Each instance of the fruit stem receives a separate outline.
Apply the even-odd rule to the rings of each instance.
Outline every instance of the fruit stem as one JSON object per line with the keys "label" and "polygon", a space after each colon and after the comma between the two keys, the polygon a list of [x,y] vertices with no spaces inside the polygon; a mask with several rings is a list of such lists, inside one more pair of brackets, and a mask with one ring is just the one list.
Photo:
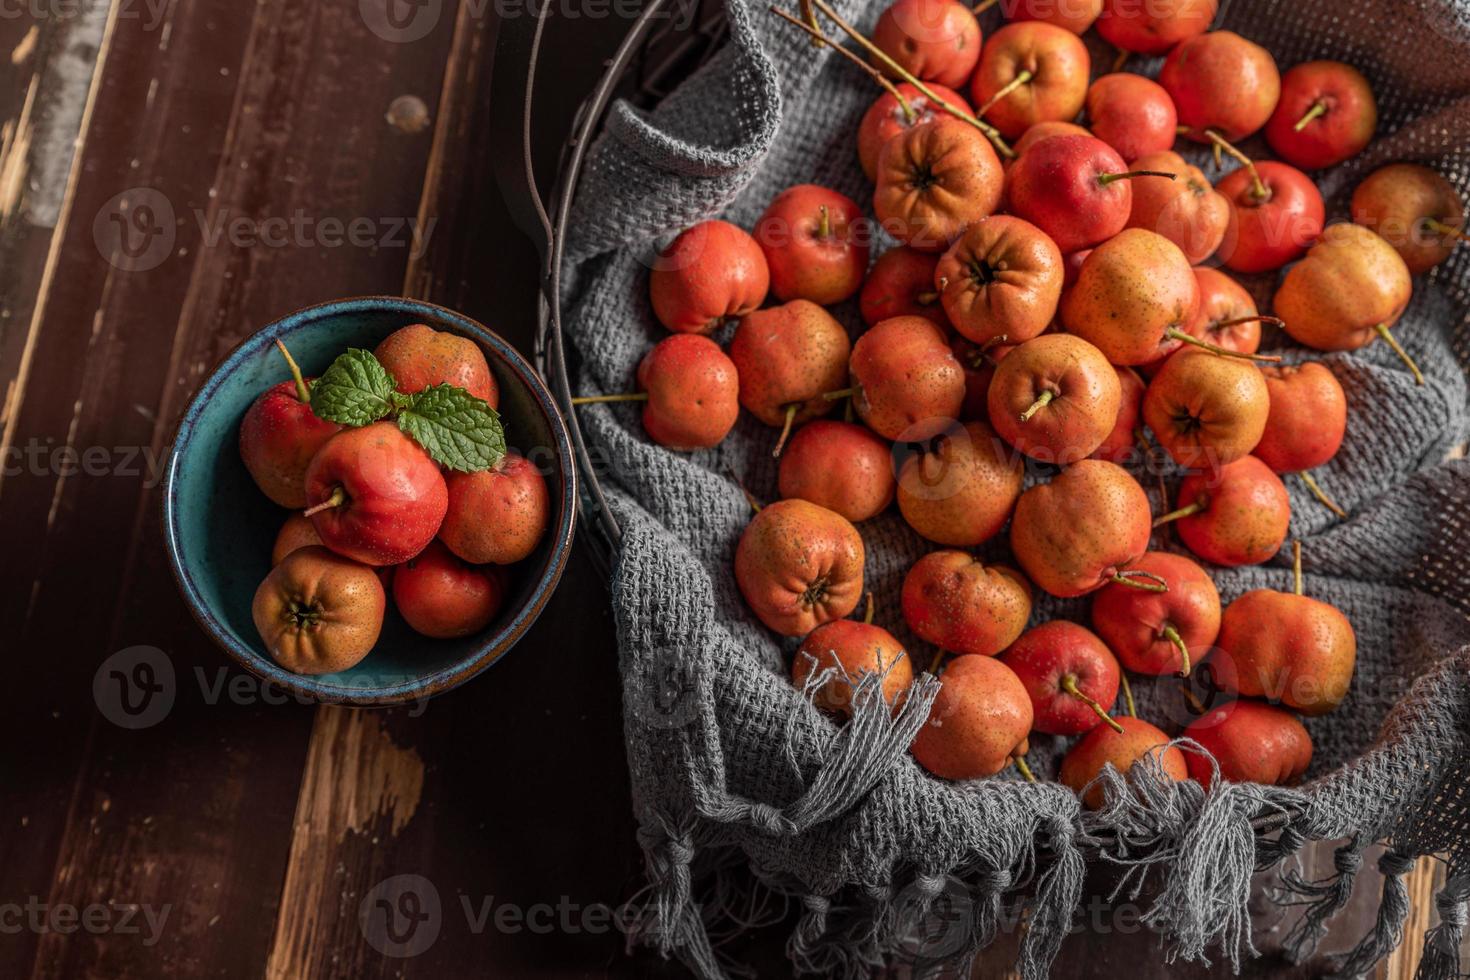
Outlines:
{"label": "fruit stem", "polygon": [[1417,385],[1422,386],[1426,384],[1425,379],[1417,364],[1391,333],[1387,324],[1380,323],[1373,328],[1389,345],[1410,370],[1414,377]]}
{"label": "fruit stem", "polygon": [[1299,596],[1304,595],[1304,587],[1302,565],[1302,549],[1300,540],[1293,540],[1292,544],[1293,562],[1293,580],[1294,594]]}
{"label": "fruit stem", "polygon": [[[1138,570],[1123,570],[1114,575],[1108,580],[1115,583],[1143,591],[1159,593],[1168,593],[1168,588],[1166,580],[1154,573]],[[1152,581],[1145,583],[1138,579],[1147,579]]]}
{"label": "fruit stem", "polygon": [[1166,623],[1161,631],[1162,635],[1178,649],[1181,657],[1181,667],[1178,673],[1179,677],[1188,677],[1192,668],[1190,655],[1187,647],[1177,629],[1171,624]]}
{"label": "fruit stem", "polygon": [[809,19],[805,22],[774,6],[770,7],[770,11],[808,34],[814,47],[827,45],[855,65],[898,101],[904,113],[906,119],[912,122],[916,115],[910,104],[903,96],[896,86],[878,70],[842,45],[833,43],[821,30],[809,0],[801,0],[802,14]]}
{"label": "fruit stem", "polygon": [[1028,783],[1035,783],[1038,781],[1023,756],[1018,756],[1013,759],[1013,763],[1017,769]]}
{"label": "fruit stem", "polygon": [[1060,686],[1065,692],[1081,701],[1094,711],[1100,719],[1120,734],[1124,732],[1123,727],[1105,711],[1099,703],[1080,689],[1077,684],[1075,674],[1066,674],[1061,677]]}
{"label": "fruit stem", "polygon": [[817,232],[817,237],[821,240],[827,240],[831,235],[831,225],[829,209],[825,203],[819,206],[819,220]]}
{"label": "fruit stem", "polygon": [[1461,241],[1470,242],[1470,234],[1463,229],[1459,229],[1433,218],[1425,218],[1424,223],[1426,228],[1439,234],[1456,238]]}
{"label": "fruit stem", "polygon": [[1283,359],[1278,355],[1265,355],[1235,351],[1200,339],[1174,327],[1170,327],[1165,330],[1165,337],[1177,340],[1199,347],[1216,355],[1241,359],[1266,362],[1279,362]]}
{"label": "fruit stem", "polygon": [[826,392],[821,395],[822,398],[829,401],[834,401],[845,398],[849,398],[855,395],[858,389],[855,387]]}
{"label": "fruit stem", "polygon": [[1124,697],[1125,706],[1128,716],[1136,719],[1138,716],[1131,686],[1126,671],[1120,669],[1120,685],[1122,693]]}
{"label": "fruit stem", "polygon": [[726,464],[724,468],[726,474],[741,492],[750,507],[758,514],[762,508],[761,503],[745,485],[730,465]]}
{"label": "fruit stem", "polygon": [[324,501],[305,510],[302,516],[310,517],[317,513],[343,505],[347,498],[345,491],[341,486],[337,486],[333,490],[331,495]]}
{"label": "fruit stem", "polygon": [[976,127],[988,138],[1002,156],[1009,159],[1016,155],[996,128],[942,99],[926,84],[915,76],[845,20],[824,0],[810,0],[813,4],[853,40],[884,65],[951,115]]}
{"label": "fruit stem", "polygon": [[1309,490],[1317,500],[1341,518],[1345,519],[1350,515],[1328,495],[1318,483],[1309,471],[1302,471],[1299,475]]}
{"label": "fruit stem", "polygon": [[1138,170],[1119,173],[1103,173],[1098,176],[1098,181],[1102,186],[1106,186],[1116,180],[1127,179],[1143,176],[1163,177],[1172,180],[1177,179],[1177,174],[1170,172],[1150,170]]}
{"label": "fruit stem", "polygon": [[1009,82],[998,90],[976,110],[977,117],[982,117],[997,103],[1034,78],[1034,73],[1029,70],[1023,69]]}
{"label": "fruit stem", "polygon": [[828,43],[820,31],[820,26],[810,0],[799,0],[799,8],[805,23],[797,26],[810,26],[813,35],[811,41],[813,47],[819,48]]}
{"label": "fruit stem", "polygon": [[946,651],[940,648],[931,660],[926,672],[937,676],[939,669],[946,655]]}
{"label": "fruit stem", "polygon": [[972,13],[977,16],[997,4],[1001,0],[982,0],[972,8]]}
{"label": "fruit stem", "polygon": [[295,384],[298,400],[304,403],[310,402],[310,394],[302,373],[297,363],[281,340],[277,339],[274,343],[286,361]]}
{"label": "fruit stem", "polygon": [[1206,505],[1197,500],[1189,504],[1161,516],[1153,521],[1152,527],[1157,528],[1168,523],[1202,512],[1206,509]]}
{"label": "fruit stem", "polygon": [[1126,64],[1131,56],[1131,52],[1123,49],[1118,49],[1118,52],[1112,64],[1111,71],[1115,73],[1120,72]]}
{"label": "fruit stem", "polygon": [[571,404],[576,405],[600,403],[623,402],[646,401],[649,396],[647,392],[628,393],[575,397],[571,399]]}
{"label": "fruit stem", "polygon": [[1320,101],[1315,101],[1304,115],[1296,122],[1293,128],[1294,132],[1300,132],[1314,119],[1326,113],[1326,105]]}
{"label": "fruit stem", "polygon": [[866,606],[863,623],[870,626],[873,622],[875,611],[874,593],[871,591],[866,592]]}
{"label": "fruit stem", "polygon": [[1054,392],[1047,390],[1042,392],[1038,398],[1025,410],[1019,416],[1019,420],[1023,423],[1029,421],[1039,410],[1043,408],[1051,402],[1055,396]]}
{"label": "fruit stem", "polygon": [[933,291],[927,291],[916,295],[915,300],[919,305],[926,306],[932,305],[938,300],[940,293]]}
{"label": "fruit stem", "polygon": [[773,458],[779,459],[792,429],[795,416],[800,407],[800,403],[792,403],[785,408],[784,424],[777,442],[772,453]]}
{"label": "fruit stem", "polygon": [[1203,715],[1207,710],[1189,686],[1187,680],[1182,685],[1182,694],[1188,709],[1194,715]]}
{"label": "fruit stem", "polygon": [[1260,314],[1229,319],[1212,324],[1214,329],[1218,329],[1251,322],[1259,322],[1279,327],[1284,326],[1284,321],[1278,317],[1269,315],[1261,315]]}
{"label": "fruit stem", "polygon": [[1270,191],[1264,183],[1253,161],[1244,153],[1212,129],[1206,129],[1205,134],[1214,144],[1218,167],[1220,151],[1226,153],[1246,167],[1252,179],[1253,195],[1259,200],[1264,200],[1270,197]]}

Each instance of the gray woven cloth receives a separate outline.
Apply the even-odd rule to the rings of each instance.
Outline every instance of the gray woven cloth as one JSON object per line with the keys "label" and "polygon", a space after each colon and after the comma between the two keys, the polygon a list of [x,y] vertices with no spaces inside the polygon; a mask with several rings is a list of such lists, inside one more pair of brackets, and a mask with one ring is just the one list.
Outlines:
{"label": "gray woven cloth", "polygon": [[[1443,461],[1470,429],[1464,368],[1470,363],[1470,247],[1415,285],[1415,298],[1397,333],[1430,380],[1420,389],[1383,344],[1326,358],[1350,396],[1350,428],[1340,455],[1318,475],[1352,517],[1339,522],[1292,479],[1292,534],[1304,540],[1308,588],[1349,615],[1360,643],[1351,697],[1337,713],[1307,722],[1317,748],[1308,783],[1297,789],[1163,782],[1143,772],[1102,811],[1085,814],[1066,787],[1003,776],[967,785],[928,776],[905,751],[937,684],[924,674],[905,713],[866,710],[839,728],[788,683],[790,649],[758,624],[740,598],[731,572],[735,544],[751,513],[731,472],[761,498],[776,497],[771,431],[747,416],[716,450],[681,456],[649,443],[634,406],[602,405],[579,410],[623,532],[612,581],[624,687],[627,749],[651,888],[634,936],[679,956],[703,977],[735,973],[716,940],[763,918],[749,909],[778,894],[802,909],[787,948],[798,970],[861,976],[885,961],[965,961],[994,936],[1003,896],[1022,893],[1030,904],[1019,964],[1025,978],[1045,976],[1079,902],[1086,861],[1114,861],[1156,897],[1147,918],[1166,938],[1162,956],[1238,958],[1252,950],[1248,912],[1253,870],[1282,863],[1307,840],[1344,840],[1332,878],[1305,882],[1289,862],[1270,898],[1307,907],[1286,945],[1298,957],[1311,953],[1329,917],[1347,901],[1365,847],[1387,841],[1380,922],[1340,963],[1344,975],[1360,975],[1398,943],[1406,901],[1400,877],[1414,855],[1448,851],[1451,871],[1420,975],[1454,976],[1470,883],[1470,581],[1470,464]],[[584,391],[628,390],[641,355],[664,334],[648,307],[647,257],[680,228],[719,214],[748,228],[776,192],[793,183],[815,181],[871,203],[853,145],[859,117],[877,92],[857,71],[746,0],[729,0],[730,38],[720,52],[650,113],[615,105],[578,191],[564,309]],[[1342,218],[1355,183],[1385,161],[1424,161],[1470,190],[1470,3],[1427,0],[1235,2],[1221,24],[1269,46],[1283,67],[1320,56],[1353,62],[1374,82],[1382,112],[1378,139],[1365,154],[1320,177],[1330,216]],[[932,652],[905,632],[897,601],[904,572],[929,547],[891,513],[862,525],[868,586],[877,594],[878,620],[911,646],[920,671]],[[1139,683],[1140,713],[1175,732],[1185,720],[1176,683]],[[1289,587],[1280,558],[1270,566],[1217,573],[1224,600],[1256,586]],[[1064,743],[1042,737],[1030,757],[1042,775],[1053,774]],[[846,0],[838,8],[866,31],[884,3]],[[1085,604],[1051,601],[1035,614],[1085,619]],[[1287,829],[1263,837],[1251,829],[1255,817],[1289,815]],[[862,326],[850,305],[835,312],[856,333]],[[1249,284],[1268,299],[1275,276]]]}

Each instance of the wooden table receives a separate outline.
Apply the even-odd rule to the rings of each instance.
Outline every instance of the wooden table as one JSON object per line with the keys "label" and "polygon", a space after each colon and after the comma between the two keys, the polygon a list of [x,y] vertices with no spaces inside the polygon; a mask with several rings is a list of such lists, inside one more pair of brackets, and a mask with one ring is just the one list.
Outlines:
{"label": "wooden table", "polygon": [[[628,899],[639,886],[606,587],[580,552],[538,625],[502,665],[418,713],[356,711],[285,703],[233,669],[194,625],[174,588],[161,543],[157,478],[178,415],[208,370],[240,339],[298,306],[346,295],[401,292],[460,308],[528,348],[538,259],[511,224],[491,177],[491,160],[512,145],[485,122],[495,19],[486,0],[422,0],[397,8],[409,20],[387,23],[373,0],[34,1],[0,9],[0,434],[0,613],[9,695],[3,728],[8,766],[0,786],[0,977],[383,977],[684,975],[647,952],[628,958],[600,910]],[[557,30],[539,103],[541,171],[550,172],[566,123],[624,29],[617,18]],[[380,882],[407,873],[429,881],[443,908],[437,941],[412,958],[386,957],[365,940],[358,914]],[[172,670],[173,706],[158,723],[132,731],[110,721],[93,689],[105,660],[138,645],[159,650]],[[1067,942],[1057,975],[1153,977],[1207,973],[1158,967],[1148,936],[1090,932]],[[779,934],[737,944],[770,977],[787,973]],[[1417,877],[1412,950],[1428,913],[1429,871]],[[1373,913],[1358,901],[1336,946],[1354,940]],[[992,977],[1008,968],[1005,943],[977,972]],[[118,225],[142,200],[155,220]],[[1357,895],[1376,900],[1376,875],[1365,875]],[[1410,976],[1413,956],[1399,956],[1392,975]],[[1287,975],[1268,957],[1254,975]]]}

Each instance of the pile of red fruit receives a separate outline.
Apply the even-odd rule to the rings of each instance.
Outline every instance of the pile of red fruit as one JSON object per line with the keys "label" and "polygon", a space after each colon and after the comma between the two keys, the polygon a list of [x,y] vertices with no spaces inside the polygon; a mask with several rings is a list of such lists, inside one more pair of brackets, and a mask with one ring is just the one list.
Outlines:
{"label": "pile of red fruit", "polygon": [[393,332],[373,351],[353,349],[341,355],[319,379],[305,379],[284,345],[277,342],[293,376],[260,395],[240,424],[239,451],[256,484],[272,501],[292,511],[277,536],[271,558],[273,569],[255,593],[254,622],[272,658],[291,672],[317,675],[345,670],[365,659],[379,639],[390,594],[407,625],[427,637],[450,638],[476,634],[492,622],[508,594],[510,566],[533,553],[548,525],[550,501],[544,477],[523,457],[507,450],[498,414],[498,387],[481,349],[471,340],[415,323]]}
{"label": "pile of red fruit", "polygon": [[[1140,718],[1111,716],[1127,673],[1188,678],[1203,663],[1228,700],[1178,731],[1210,749],[1225,778],[1277,784],[1297,780],[1310,762],[1312,743],[1298,716],[1332,711],[1348,696],[1356,655],[1353,627],[1333,606],[1293,592],[1250,591],[1224,608],[1206,566],[1150,544],[1166,523],[1195,557],[1216,567],[1258,564],[1275,557],[1288,535],[1289,497],[1281,475],[1297,474],[1324,505],[1347,516],[1310,474],[1341,447],[1348,403],[1334,372],[1316,360],[1288,366],[1260,350],[1264,327],[1317,351],[1353,351],[1381,338],[1424,380],[1390,332],[1411,298],[1411,277],[1442,261],[1465,235],[1462,203],[1444,177],[1412,163],[1374,172],[1352,196],[1353,222],[1324,227],[1324,199],[1307,173],[1359,154],[1375,134],[1376,102],[1365,76],[1342,62],[1310,61],[1281,74],[1270,52],[1232,31],[1209,31],[1216,1],[1002,3],[1011,21],[984,41],[971,7],[953,0],[897,0],[865,38],[821,0],[779,16],[857,65],[883,88],[857,130],[858,162],[873,184],[872,216],[840,192],[806,183],[781,192],[749,233],[722,220],[695,224],[663,250],[651,276],[652,310],[672,333],[643,358],[636,393],[578,400],[641,399],[648,436],[673,450],[712,448],[730,432],[741,407],[775,430],[781,500],[758,509],[738,544],[734,576],[759,620],[783,636],[804,637],[792,668],[798,687],[826,667],[836,676],[816,692],[819,707],[849,713],[857,676],[877,671],[895,708],[916,673],[898,639],[870,621],[847,620],[864,594],[864,543],[856,526],[894,503],[915,532],[942,547],[914,564],[902,588],[902,613],[913,635],[951,655],[931,715],[911,751],[932,774],[957,780],[991,776],[1025,755],[1031,732],[1080,737],[1061,766],[1059,779],[1081,792],[1108,762],[1123,771],[1148,754],[1174,779],[1212,777],[1209,759],[1170,746],[1170,734]],[[1089,54],[1078,35],[1093,27],[1124,54],[1167,55],[1157,81],[1117,71],[1090,82]],[[1171,512],[1155,517],[1133,467],[1153,452],[1150,437],[1185,474]],[[1035,587],[1062,598],[1092,595],[1091,628],[1059,619],[1027,630]],[[1173,149],[1182,138],[1242,164],[1215,184]],[[1266,316],[1230,274],[1274,272],[1291,263]],[[986,564],[969,551],[1007,528],[1016,567]],[[824,307],[855,297],[867,329],[855,339]],[[1235,144],[1260,130],[1281,160],[1251,160]],[[1052,478],[1022,492],[1026,458],[1051,466]],[[900,243],[869,264],[875,225]],[[840,28],[866,59],[819,26],[819,14]],[[726,350],[708,335],[738,320]]]}

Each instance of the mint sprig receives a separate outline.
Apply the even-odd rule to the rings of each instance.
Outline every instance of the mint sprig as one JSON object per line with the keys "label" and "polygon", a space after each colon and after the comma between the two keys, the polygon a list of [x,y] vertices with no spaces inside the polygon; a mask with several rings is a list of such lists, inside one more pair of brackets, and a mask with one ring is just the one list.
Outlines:
{"label": "mint sprig", "polygon": [[310,402],[312,410],[319,418],[347,426],[359,427],[385,417],[394,407],[395,381],[370,351],[352,348],[337,357],[327,371],[320,376],[311,387]]}
{"label": "mint sprig", "polygon": [[505,454],[504,434],[498,415],[487,403],[456,386],[440,384],[414,394],[412,404],[398,415],[398,427],[426,449],[438,463],[463,472],[473,472],[494,467]]}
{"label": "mint sprig", "polygon": [[485,401],[454,385],[440,384],[410,395],[397,392],[395,380],[370,351],[354,348],[342,353],[311,387],[310,407],[318,417],[350,427],[360,427],[394,415],[399,429],[423,447],[438,464],[463,472],[486,470],[498,464],[506,452],[503,428],[497,413]]}

